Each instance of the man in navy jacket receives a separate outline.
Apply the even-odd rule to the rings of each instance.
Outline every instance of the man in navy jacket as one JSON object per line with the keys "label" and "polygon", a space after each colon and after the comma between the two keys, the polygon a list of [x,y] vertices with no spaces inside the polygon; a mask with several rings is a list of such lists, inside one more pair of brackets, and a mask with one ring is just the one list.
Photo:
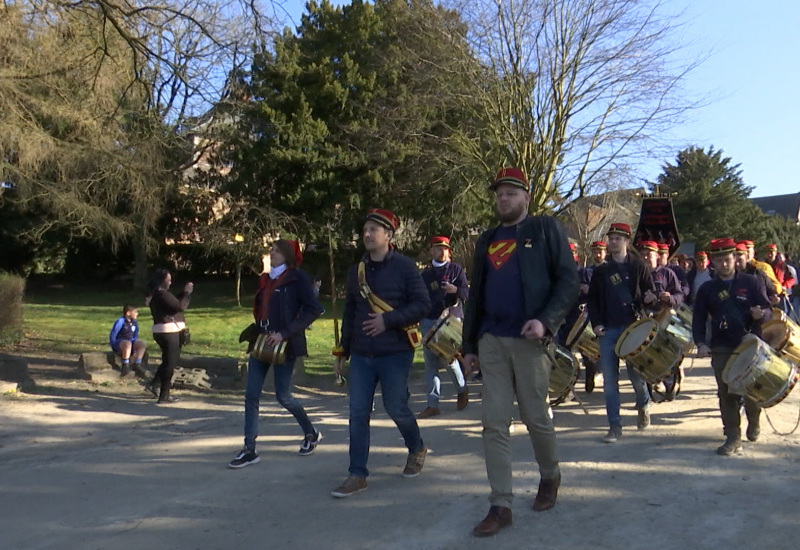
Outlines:
{"label": "man in navy jacket", "polygon": [[415,350],[421,343],[417,323],[428,314],[432,304],[415,262],[395,251],[391,241],[399,224],[397,217],[388,210],[370,209],[363,227],[363,240],[366,252],[359,263],[351,267],[347,277],[346,298],[342,328],[341,347],[334,350],[337,360],[335,364],[336,373],[341,376],[345,359],[350,358],[349,386],[350,390],[350,456],[349,477],[331,493],[335,498],[346,498],[367,488],[370,419],[376,386],[380,381],[385,409],[400,430],[409,452],[403,476],[409,478],[418,476],[421,472],[427,451],[423,443],[417,422],[408,405],[409,394],[408,381]]}

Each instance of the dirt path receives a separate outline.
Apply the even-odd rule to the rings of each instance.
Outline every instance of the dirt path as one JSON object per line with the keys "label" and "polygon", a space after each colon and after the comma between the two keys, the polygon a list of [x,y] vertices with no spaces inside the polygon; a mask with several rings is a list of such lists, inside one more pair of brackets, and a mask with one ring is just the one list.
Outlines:
{"label": "dirt path", "polygon": [[[564,480],[556,508],[540,515],[529,509],[539,480],[525,426],[515,424],[515,525],[489,541],[470,537],[470,530],[489,508],[480,434],[480,386],[473,386],[473,401],[465,411],[457,413],[452,395],[443,404],[444,416],[422,422],[423,438],[431,450],[422,476],[409,481],[400,475],[406,454],[400,436],[380,405],[373,420],[370,489],[352,498],[336,501],[328,493],[347,476],[347,398],[336,391],[302,387],[297,392],[326,438],[312,457],[298,457],[301,433],[291,417],[265,398],[259,450],[263,462],[238,471],[225,466],[242,444],[243,397],[240,393],[208,394],[181,392],[182,402],[172,407],[159,407],[134,383],[96,387],[72,377],[72,359],[32,362],[38,393],[0,397],[0,549],[140,550],[145,548],[212,549],[267,548],[373,549],[548,548],[786,548],[794,544],[800,500],[800,434],[778,436],[764,423],[762,439],[731,459],[713,453],[722,438],[709,362],[696,360],[678,400],[655,406],[652,427],[643,433],[627,427],[620,443],[608,446],[600,441],[606,430],[602,390],[587,396],[579,392],[589,412],[588,416],[575,401],[556,408],[556,420]],[[768,411],[775,424],[785,430],[793,425],[800,406],[800,391],[796,390],[784,403]],[[635,425],[631,387],[623,385],[624,423]],[[413,379],[413,410],[423,408],[422,379]]]}

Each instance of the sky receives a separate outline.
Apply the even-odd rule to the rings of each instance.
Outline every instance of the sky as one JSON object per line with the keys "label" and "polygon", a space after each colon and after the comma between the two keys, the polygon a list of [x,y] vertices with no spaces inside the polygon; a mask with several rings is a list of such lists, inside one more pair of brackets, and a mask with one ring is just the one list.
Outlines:
{"label": "sky", "polygon": [[[800,99],[800,2],[792,0],[663,0],[666,10],[680,15],[685,25],[680,37],[684,44],[683,55],[688,59],[705,59],[688,77],[685,83],[686,93],[704,105],[691,112],[687,121],[674,128],[669,141],[676,143],[675,156],[654,159],[642,165],[640,176],[647,181],[655,180],[665,162],[673,162],[678,151],[690,145],[723,150],[724,155],[740,166],[745,184],[754,188],[751,197],[757,197],[800,192],[800,176],[795,176],[795,166],[800,155],[800,141],[796,132],[800,125],[800,108],[794,104]],[[285,0],[286,11],[298,22],[304,6],[304,0]]]}

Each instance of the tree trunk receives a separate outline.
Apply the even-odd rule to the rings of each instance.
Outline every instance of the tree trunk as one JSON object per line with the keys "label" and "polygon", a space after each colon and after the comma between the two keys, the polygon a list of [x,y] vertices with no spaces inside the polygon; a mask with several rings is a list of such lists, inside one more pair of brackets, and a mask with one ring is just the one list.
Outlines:
{"label": "tree trunk", "polygon": [[147,244],[143,234],[139,238],[135,238],[133,243],[134,261],[134,269],[133,290],[140,292],[146,292],[146,287],[148,274],[147,273],[148,264],[147,249]]}
{"label": "tree trunk", "polygon": [[241,281],[242,263],[238,261],[236,269],[236,296],[237,306],[241,308]]}

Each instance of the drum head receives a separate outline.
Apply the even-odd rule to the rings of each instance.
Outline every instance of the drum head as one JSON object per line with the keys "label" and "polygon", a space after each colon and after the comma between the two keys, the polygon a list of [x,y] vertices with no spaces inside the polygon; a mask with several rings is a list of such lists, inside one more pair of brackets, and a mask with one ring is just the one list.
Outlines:
{"label": "drum head", "polygon": [[765,370],[766,366],[762,360],[762,356],[769,351],[769,347],[754,335],[750,338],[746,337],[736,349],[727,363],[722,374],[723,381],[731,387],[730,389],[737,393],[743,393],[741,391],[754,382],[759,375]]}
{"label": "drum head", "polygon": [[761,338],[774,349],[779,350],[785,345],[789,335],[789,326],[785,321],[779,320],[773,320],[763,325]]}
{"label": "drum head", "polygon": [[643,319],[634,323],[623,332],[616,345],[616,352],[618,356],[625,357],[635,353],[639,350],[655,330],[657,330],[657,325],[655,321],[651,319]]}

